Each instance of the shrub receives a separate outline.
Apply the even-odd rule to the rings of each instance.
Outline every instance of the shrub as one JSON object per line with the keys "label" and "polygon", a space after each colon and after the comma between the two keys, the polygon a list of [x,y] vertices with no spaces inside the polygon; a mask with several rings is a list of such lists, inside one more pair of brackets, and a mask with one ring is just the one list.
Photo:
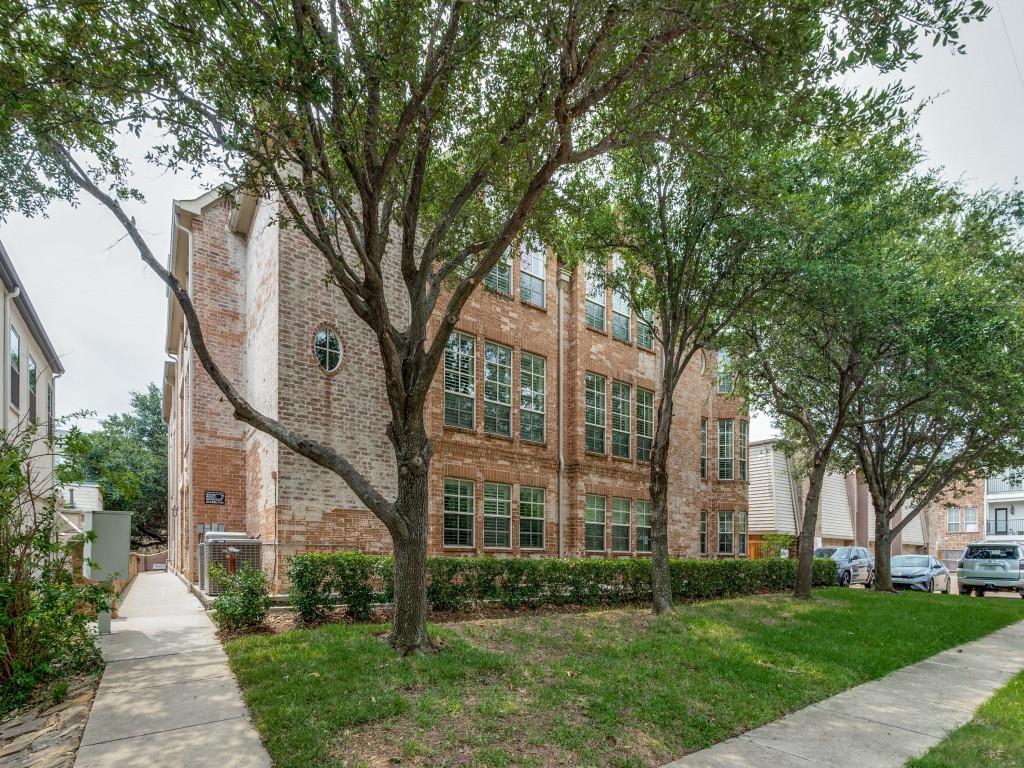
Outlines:
{"label": "shrub", "polygon": [[[29,458],[40,439],[34,426],[0,436],[0,715],[24,703],[38,684],[98,664],[100,660],[89,625],[98,610],[109,607],[110,590],[104,586],[76,584],[72,574],[71,555],[75,542],[61,537],[56,514],[56,489],[50,476],[33,477]],[[44,451],[55,450],[47,444]]]}
{"label": "shrub", "polygon": [[211,567],[210,577],[223,588],[215,602],[212,613],[212,617],[217,626],[224,629],[243,629],[252,628],[263,624],[269,611],[270,599],[265,574],[248,563],[244,563],[242,567],[232,575],[228,575],[221,566]]}
{"label": "shrub", "polygon": [[[546,605],[619,605],[650,600],[651,562],[647,559],[534,559],[478,557],[428,557],[428,602],[434,610],[459,610],[485,603],[495,603],[511,608]],[[347,605],[350,616],[361,621],[369,617],[371,602],[388,602],[393,594],[393,558],[347,553],[312,553],[295,556],[290,561],[291,604],[305,622],[322,618],[332,605]],[[684,601],[791,590],[795,586],[797,561],[792,559],[675,560],[669,564],[675,598]],[[836,562],[826,559],[814,562],[814,585],[833,586],[836,580]]]}

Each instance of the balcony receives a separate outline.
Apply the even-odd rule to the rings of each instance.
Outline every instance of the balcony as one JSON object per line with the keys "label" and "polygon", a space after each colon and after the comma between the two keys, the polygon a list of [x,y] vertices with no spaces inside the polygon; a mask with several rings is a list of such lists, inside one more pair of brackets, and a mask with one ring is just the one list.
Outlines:
{"label": "balcony", "polygon": [[1016,538],[1024,538],[1024,518],[1000,518],[986,520],[986,536],[1008,536]]}
{"label": "balcony", "polygon": [[1024,494],[1024,477],[1016,472],[1010,474],[986,479],[986,486],[988,494],[1007,494],[1011,493]]}

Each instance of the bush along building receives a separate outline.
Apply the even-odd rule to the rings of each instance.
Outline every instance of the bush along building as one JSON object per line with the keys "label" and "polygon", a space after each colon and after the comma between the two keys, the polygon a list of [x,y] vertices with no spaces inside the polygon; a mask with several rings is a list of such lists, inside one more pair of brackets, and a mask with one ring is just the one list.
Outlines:
{"label": "bush along building", "polygon": [[[645,557],[650,549],[648,475],[659,352],[650,328],[616,295],[581,270],[567,271],[547,248],[524,241],[513,248],[466,305],[434,382],[427,406],[428,432],[435,444],[430,477],[429,548],[431,555],[491,555],[499,557]],[[297,231],[280,226],[276,202],[212,192],[198,199],[174,202],[170,268],[191,290],[213,356],[257,408],[341,452],[387,495],[395,494],[396,470],[386,430],[389,417],[376,339],[348,307],[339,290],[325,282],[323,257]],[[302,552],[353,550],[377,554],[390,552],[389,534],[340,479],[237,420],[193,354],[180,310],[169,298],[163,412],[169,428],[169,564],[193,582],[198,578],[198,545],[205,530],[242,531],[262,542],[262,565],[276,589],[284,588],[289,557]],[[735,556],[747,554],[748,416],[725,365],[720,372],[714,353],[697,354],[677,389],[672,441],[669,540],[674,557]],[[391,306],[399,308],[403,289],[394,278]]]}

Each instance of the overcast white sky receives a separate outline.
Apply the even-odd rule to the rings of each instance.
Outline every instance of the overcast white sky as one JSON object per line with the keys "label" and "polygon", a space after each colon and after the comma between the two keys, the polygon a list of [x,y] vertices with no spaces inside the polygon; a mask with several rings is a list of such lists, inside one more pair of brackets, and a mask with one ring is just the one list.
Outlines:
{"label": "overcast white sky", "polygon": [[[47,219],[26,220],[17,216],[0,225],[0,235],[68,372],[57,384],[57,408],[60,415],[85,409],[97,412],[97,418],[128,409],[130,392],[161,381],[165,334],[166,296],[161,282],[146,269],[114,220],[99,205],[85,200],[78,209],[54,204]],[[967,25],[961,36],[968,49],[965,56],[953,56],[946,50],[929,47],[901,78],[916,89],[917,98],[936,97],[923,115],[919,129],[931,165],[943,165],[949,178],[961,178],[973,187],[1009,187],[1024,174],[1024,0],[994,0],[998,3],[986,23]],[[147,197],[147,203],[129,206],[157,255],[165,255],[168,249],[172,199],[195,197],[206,190],[189,176],[174,176],[143,165],[141,147],[132,147],[131,155],[138,158],[136,184]],[[772,428],[765,418],[755,418],[750,438],[768,437]],[[97,426],[96,419],[81,423],[86,430]]]}

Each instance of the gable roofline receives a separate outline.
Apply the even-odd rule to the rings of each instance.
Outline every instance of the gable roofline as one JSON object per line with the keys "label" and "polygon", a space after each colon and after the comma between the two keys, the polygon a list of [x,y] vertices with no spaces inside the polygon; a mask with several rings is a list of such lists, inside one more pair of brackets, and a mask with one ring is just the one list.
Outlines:
{"label": "gable roofline", "polygon": [[[169,272],[188,288],[187,280],[190,263],[191,235],[192,223],[208,205],[231,195],[234,204],[229,223],[232,232],[247,236],[258,200],[250,194],[242,193],[222,185],[192,199],[176,199],[172,201],[170,246],[166,266]],[[166,288],[167,303],[165,350],[168,355],[174,356],[177,351],[183,326],[184,318],[178,303]]]}
{"label": "gable roofline", "polygon": [[48,336],[36,311],[30,300],[26,289],[15,269],[13,263],[2,242],[0,242],[0,278],[7,292],[11,293],[16,289],[20,289],[19,295],[14,297],[13,301],[23,318],[31,334],[41,349],[52,372],[57,376],[66,372]]}

